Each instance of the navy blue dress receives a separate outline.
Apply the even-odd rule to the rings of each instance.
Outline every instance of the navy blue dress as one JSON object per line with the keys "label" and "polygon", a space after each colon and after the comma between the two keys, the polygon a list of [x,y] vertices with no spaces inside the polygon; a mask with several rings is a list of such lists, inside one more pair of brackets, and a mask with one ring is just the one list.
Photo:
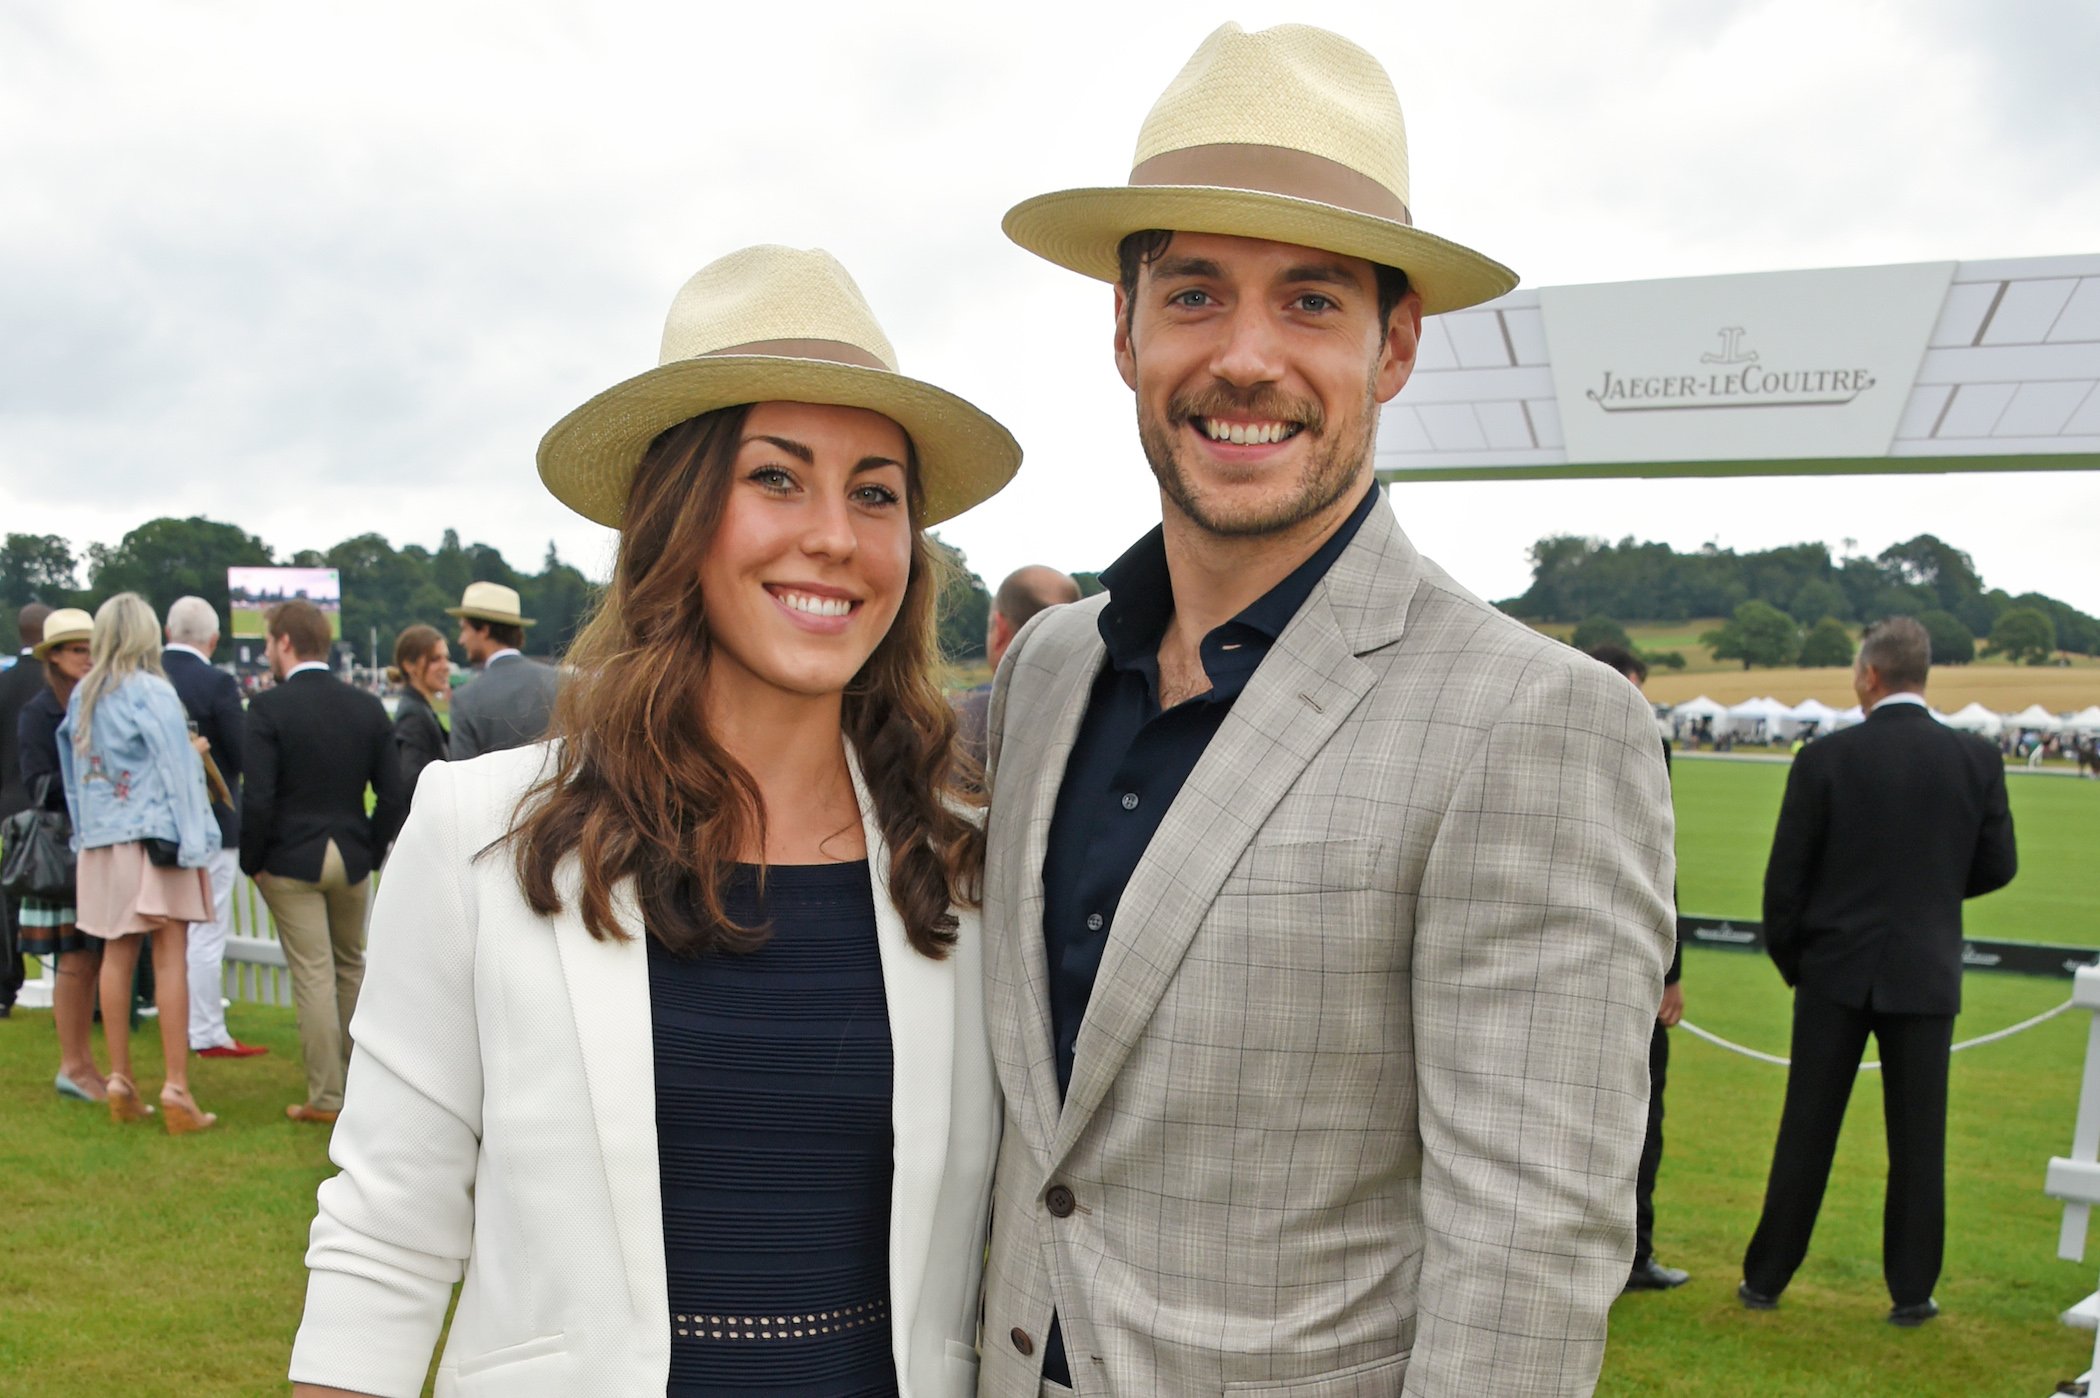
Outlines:
{"label": "navy blue dress", "polygon": [[891,1114],[893,1060],[868,863],[769,867],[761,900],[754,866],[738,866],[725,892],[725,908],[739,924],[770,924],[771,938],[755,952],[681,957],[648,939],[659,1155],[671,1337],[668,1398],[788,1395],[805,1398],[895,1398],[897,1387],[890,1323],[888,1255],[893,1146]]}

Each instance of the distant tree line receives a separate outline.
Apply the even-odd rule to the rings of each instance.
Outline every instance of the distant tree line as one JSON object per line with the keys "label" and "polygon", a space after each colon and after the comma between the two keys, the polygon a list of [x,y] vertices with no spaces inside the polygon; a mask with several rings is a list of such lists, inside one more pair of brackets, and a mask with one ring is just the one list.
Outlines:
{"label": "distant tree line", "polygon": [[2100,620],[2050,596],[1986,587],[1968,554],[1928,533],[1868,556],[1834,557],[1825,543],[1806,543],[1742,554],[1712,545],[1682,554],[1665,544],[1625,539],[1616,544],[1573,536],[1542,538],[1530,551],[1534,581],[1524,594],[1501,604],[1504,610],[1527,620],[1594,623],[1610,619],[1673,621],[1719,616],[1728,620],[1701,638],[1719,659],[1737,659],[1749,665],[1837,665],[1850,663],[1852,643],[1845,623],[1866,623],[1897,615],[1916,616],[1932,635],[1935,663],[1958,664],[1975,659],[1979,641],[1988,652],[2026,663],[2043,664],[2059,652],[2100,656]]}
{"label": "distant tree line", "polygon": [[[599,586],[549,545],[538,572],[521,572],[490,544],[463,544],[456,530],[446,529],[436,550],[412,543],[397,548],[376,532],[354,536],[324,550],[301,549],[280,558],[269,544],[233,524],[195,517],[150,519],[112,545],[89,543],[83,552],[62,536],[8,533],[0,543],[0,645],[9,654],[19,648],[14,613],[28,601],[93,610],[117,591],[137,591],[163,619],[171,602],[186,594],[211,602],[231,638],[226,569],[236,566],[334,567],[341,574],[343,639],[363,662],[376,628],[382,665],[390,661],[394,637],[418,621],[453,631],[444,609],[457,605],[469,582],[492,581],[518,590],[524,614],[537,622],[527,633],[527,652],[554,657],[566,650],[596,599]],[[954,568],[943,592],[942,643],[951,661],[981,658],[991,598],[961,552],[936,540]]]}

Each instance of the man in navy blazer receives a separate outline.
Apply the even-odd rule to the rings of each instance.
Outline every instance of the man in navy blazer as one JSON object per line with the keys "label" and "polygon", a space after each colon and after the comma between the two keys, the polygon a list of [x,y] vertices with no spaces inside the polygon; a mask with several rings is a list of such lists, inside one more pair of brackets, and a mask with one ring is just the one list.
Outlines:
{"label": "man in navy blazer", "polygon": [[326,662],[332,631],[325,616],[307,600],[294,598],[266,612],[266,658],[280,683],[256,696],[250,706],[240,858],[271,910],[290,975],[308,1087],[307,1100],[286,1107],[290,1120],[330,1124],[339,1112],[351,1046],[349,1031],[363,977],[366,909],[371,871],[381,863],[405,816],[401,768],[393,746],[391,723],[379,699],[336,679]]}
{"label": "man in navy blazer", "polygon": [[1766,874],[1763,925],[1768,951],[1795,994],[1791,1068],[1763,1213],[1745,1257],[1740,1299],[1749,1309],[1771,1310],[1805,1257],[1867,1037],[1874,1034],[1882,1063],[1889,1166],[1884,1223],[1884,1271],[1896,1326],[1919,1326],[1939,1314],[1932,1293],[1941,1268],[1944,1228],[1944,1155],[1949,1057],[1963,971],[1962,901],[2008,885],[2018,868],[2002,758],[1993,744],[1937,723],[1924,702],[1931,639],[1919,621],[1899,616],[1867,629],[1852,679],[1866,721],[1805,747],[1792,765]]}
{"label": "man in navy blazer", "polygon": [[209,742],[212,760],[225,779],[232,803],[212,802],[223,843],[207,864],[213,903],[213,921],[191,925],[186,948],[190,995],[189,1039],[192,1051],[211,1058],[243,1058],[267,1053],[267,1048],[239,1043],[230,1033],[224,1017],[222,970],[234,888],[239,875],[238,857],[245,722],[239,687],[233,676],[215,667],[210,658],[220,641],[219,618],[210,603],[199,596],[184,596],[170,605],[165,626],[167,644],[162,654],[163,669],[199,734]]}

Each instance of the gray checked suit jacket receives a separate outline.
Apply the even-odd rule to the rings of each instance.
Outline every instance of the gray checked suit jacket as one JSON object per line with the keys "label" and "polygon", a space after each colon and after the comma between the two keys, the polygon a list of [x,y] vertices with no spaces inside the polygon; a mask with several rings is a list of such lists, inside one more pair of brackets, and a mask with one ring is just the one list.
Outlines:
{"label": "gray checked suit jacket", "polygon": [[541,741],[550,725],[559,679],[555,668],[519,655],[500,658],[485,666],[481,674],[455,692],[451,699],[451,729],[448,747],[450,760],[465,760],[487,752],[517,748]]}
{"label": "gray checked suit jacket", "polygon": [[1608,1308],[1628,1275],[1648,1079],[1647,1047],[1672,943],[1673,824],[1667,780],[1649,709],[1623,677],[1497,613],[1416,552],[1382,500],[1269,653],[1176,799],[1127,888],[1078,1040],[1069,1096],[1060,1105],[1048,1015],[1041,872],[1057,792],[1104,649],[1096,624],[1103,598],[1046,612],[1021,633],[1000,675],[989,723],[992,800],[984,919],[990,1036],[1007,1108],[987,1277],[981,1391],[993,1398],[1035,1398],[1052,1311],[1061,1317],[1074,1383],[1086,1395],[1273,1395],[1277,1398],[1590,1394],[1602,1361]]}

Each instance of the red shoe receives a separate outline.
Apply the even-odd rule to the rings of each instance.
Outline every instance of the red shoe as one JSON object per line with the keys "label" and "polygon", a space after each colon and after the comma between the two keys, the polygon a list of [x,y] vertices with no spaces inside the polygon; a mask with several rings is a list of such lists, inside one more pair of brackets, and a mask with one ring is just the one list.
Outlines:
{"label": "red shoe", "polygon": [[219,1045],[195,1051],[198,1057],[220,1059],[235,1059],[266,1055],[270,1051],[266,1046],[250,1045],[235,1041],[225,1045]]}

